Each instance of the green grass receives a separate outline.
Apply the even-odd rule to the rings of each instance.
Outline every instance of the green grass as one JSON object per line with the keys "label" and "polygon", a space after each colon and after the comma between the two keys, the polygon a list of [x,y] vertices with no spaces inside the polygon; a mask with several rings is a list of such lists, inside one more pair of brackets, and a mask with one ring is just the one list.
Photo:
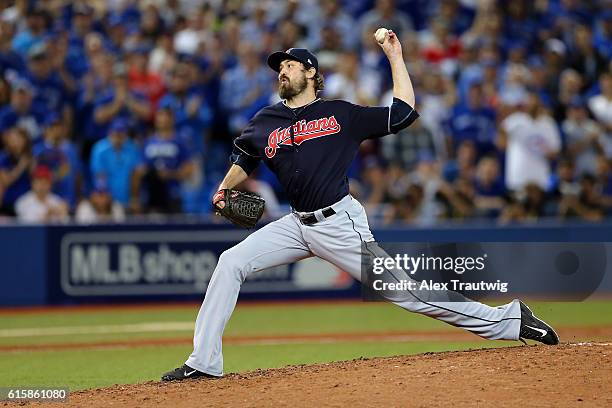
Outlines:
{"label": "green grass", "polygon": [[[101,387],[116,384],[135,383],[158,379],[162,373],[181,364],[192,349],[181,345],[172,347],[153,347],[129,349],[84,350],[26,353],[9,353],[2,356],[0,380],[0,386],[23,386],[68,387],[72,390]],[[291,364],[304,364],[346,360],[362,357],[377,357],[426,352],[513,345],[509,342],[486,342],[459,343],[445,342],[377,343],[373,342],[321,344],[298,344],[271,346],[267,345],[256,346],[250,345],[228,345],[224,347],[224,358],[226,362],[226,372],[241,372],[261,368],[280,367]]]}
{"label": "green grass", "polygon": [[[123,349],[93,349],[23,352],[0,352],[0,386],[69,386],[72,390],[157,379],[161,373],[182,363],[192,349],[188,345],[182,346],[146,347]],[[338,303],[332,304],[255,306],[238,307],[225,331],[227,336],[239,336],[373,332],[446,331],[456,329],[429,318],[407,312],[391,305],[379,303]],[[290,364],[304,364],[367,357],[511,345],[517,343],[480,341],[475,337],[474,342],[388,342],[352,341],[330,344],[254,345],[227,344],[224,348],[226,372],[238,372],[260,368],[278,367]],[[50,344],[72,342],[96,342],[173,337],[189,338],[198,307],[193,304],[178,308],[141,310],[69,312],[59,311],[29,314],[0,315],[0,330],[48,327],[113,325],[159,322],[185,322],[188,329],[145,333],[114,334],[110,333],[55,336],[0,337],[0,345]],[[537,314],[554,325],[567,326],[612,325],[612,301],[592,301],[579,303],[529,303]]]}
{"label": "green grass", "polygon": [[38,313],[31,313],[4,315],[0,315],[0,329],[13,328],[48,327],[69,325],[74,326],[87,325],[118,324],[167,321],[187,321],[194,320],[197,315],[198,308],[194,306],[185,307],[171,308],[167,310],[157,308],[149,310],[145,308],[141,310],[107,310],[103,309],[97,310],[89,310],[84,312],[72,311],[65,311],[61,309]]}
{"label": "green grass", "polygon": [[[238,307],[226,329],[226,335],[265,335],[351,332],[378,331],[390,331],[401,332],[416,330],[448,330],[448,325],[429,318],[406,312],[398,307],[383,303],[340,303],[334,304],[255,306]],[[180,308],[147,310],[66,312],[61,311],[30,314],[0,315],[0,329],[35,328],[66,326],[115,325],[157,322],[178,322],[193,323],[198,311],[196,304]],[[545,302],[530,303],[531,307],[538,315],[554,324],[571,325],[603,325],[612,324],[612,301],[592,301],[575,303]],[[79,342],[94,339],[111,339],[113,335],[74,335],[67,339],[56,336],[31,338],[32,344],[38,342],[47,343],[54,338],[64,341],[72,339]],[[0,338],[0,344],[23,344],[24,339]],[[142,335],[120,334],[120,338],[142,338]],[[189,329],[168,333],[174,336],[192,331]],[[152,333],[145,333],[143,337],[150,337]]]}

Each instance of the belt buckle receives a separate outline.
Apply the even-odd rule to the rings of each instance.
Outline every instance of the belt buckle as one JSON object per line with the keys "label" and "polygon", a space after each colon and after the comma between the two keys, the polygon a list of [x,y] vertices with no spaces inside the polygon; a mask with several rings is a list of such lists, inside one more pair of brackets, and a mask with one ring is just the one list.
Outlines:
{"label": "belt buckle", "polygon": [[315,214],[311,213],[303,217],[300,217],[300,221],[302,224],[303,225],[307,226],[311,226],[317,223],[318,221],[314,215]]}
{"label": "belt buckle", "polygon": [[[298,212],[294,212],[296,213],[298,219],[302,225],[309,226],[314,224],[317,222],[316,217],[314,217],[314,213],[307,213],[303,214],[303,215]],[[309,222],[306,220],[310,218],[314,218],[314,221],[315,222]]]}

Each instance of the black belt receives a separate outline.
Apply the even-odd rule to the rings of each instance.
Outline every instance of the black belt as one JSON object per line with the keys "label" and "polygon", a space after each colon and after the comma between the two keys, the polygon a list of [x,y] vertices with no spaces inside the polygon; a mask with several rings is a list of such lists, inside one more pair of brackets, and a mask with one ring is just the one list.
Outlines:
{"label": "black belt", "polygon": [[[313,225],[317,223],[318,221],[314,213],[315,212],[313,212],[301,215],[299,213],[297,214],[300,221],[303,225]],[[330,207],[327,208],[323,210],[322,211],[322,215],[326,218],[328,218],[336,214],[335,210],[334,210]]]}

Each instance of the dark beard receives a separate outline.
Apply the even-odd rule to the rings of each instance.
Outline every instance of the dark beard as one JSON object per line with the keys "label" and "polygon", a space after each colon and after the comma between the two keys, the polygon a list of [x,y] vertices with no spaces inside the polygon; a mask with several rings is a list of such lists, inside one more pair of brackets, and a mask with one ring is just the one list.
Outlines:
{"label": "dark beard", "polygon": [[281,99],[290,100],[301,93],[306,89],[307,85],[307,81],[305,76],[304,76],[298,80],[297,79],[293,85],[289,80],[286,84],[280,83],[279,85],[279,95]]}

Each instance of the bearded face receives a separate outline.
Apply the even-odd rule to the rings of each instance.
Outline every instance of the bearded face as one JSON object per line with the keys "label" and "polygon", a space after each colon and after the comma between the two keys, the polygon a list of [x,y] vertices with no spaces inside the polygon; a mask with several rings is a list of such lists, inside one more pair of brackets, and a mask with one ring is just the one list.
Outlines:
{"label": "bearded face", "polygon": [[285,73],[281,73],[279,76],[279,96],[283,99],[289,100],[293,98],[303,92],[307,87],[306,70],[302,69],[293,73],[292,77],[290,77]]}

